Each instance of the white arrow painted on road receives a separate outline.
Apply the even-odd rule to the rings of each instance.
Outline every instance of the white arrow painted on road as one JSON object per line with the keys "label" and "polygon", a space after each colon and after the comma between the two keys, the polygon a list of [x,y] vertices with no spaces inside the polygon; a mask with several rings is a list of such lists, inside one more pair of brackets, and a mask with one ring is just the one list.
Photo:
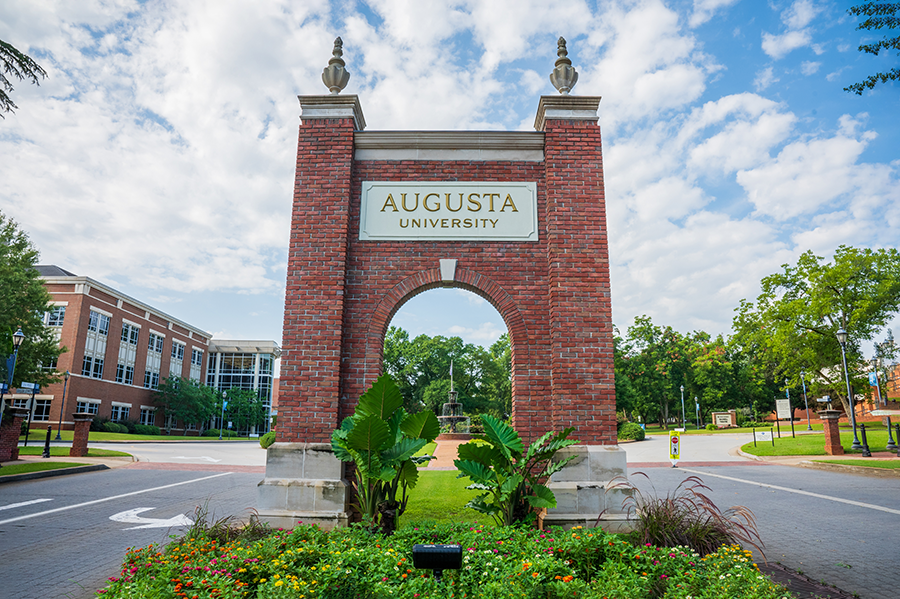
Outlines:
{"label": "white arrow painted on road", "polygon": [[188,518],[182,514],[166,519],[155,519],[140,517],[139,514],[156,508],[151,507],[144,507],[124,511],[110,516],[110,520],[120,522],[142,524],[139,526],[131,527],[123,530],[143,529],[150,528],[168,528],[184,526],[190,526],[193,522]]}
{"label": "white arrow painted on road", "polygon": [[206,456],[195,457],[179,456],[174,456],[173,459],[177,459],[194,460],[192,459],[204,460],[215,463],[221,461],[220,459],[216,459]]}

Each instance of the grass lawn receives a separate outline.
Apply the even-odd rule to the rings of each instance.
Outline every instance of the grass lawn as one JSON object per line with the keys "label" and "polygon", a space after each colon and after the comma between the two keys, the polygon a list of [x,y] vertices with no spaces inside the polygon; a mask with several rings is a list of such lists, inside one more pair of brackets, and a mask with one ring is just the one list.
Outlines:
{"label": "grass lawn", "polygon": [[468,478],[457,479],[458,471],[420,471],[417,486],[410,491],[410,498],[407,509],[401,519],[401,523],[426,521],[439,522],[464,522],[478,520],[485,522],[492,522],[490,518],[464,506],[471,499],[478,495],[478,491],[465,489],[470,483]]}
{"label": "grass lawn", "polygon": [[60,462],[34,462],[36,463],[18,464],[11,464],[0,468],[0,477],[33,472],[74,467],[86,465],[82,463]]}
{"label": "grass lawn", "polygon": [[[786,456],[825,455],[825,445],[824,434],[813,434],[797,435],[794,439],[782,429],[782,438],[774,438],[774,448],[770,441],[757,441],[755,448],[752,442],[741,447],[742,451],[757,456]],[[867,425],[867,436],[869,448],[872,452],[881,451],[886,451],[887,437],[887,429],[871,430]],[[858,454],[862,452],[850,450],[853,438],[852,431],[841,430],[841,441],[845,452]]]}
{"label": "grass lawn", "polygon": [[[131,454],[118,451],[93,448],[89,447],[88,452],[86,457],[131,457]],[[19,447],[19,455],[37,456],[42,455],[43,449],[42,443],[40,446]],[[69,456],[70,447],[50,446],[50,457]]]}
{"label": "grass lawn", "polygon": [[[436,449],[437,444],[436,442],[432,442],[427,444],[419,451],[414,454],[416,456],[430,455],[434,455],[435,447]],[[430,461],[418,466],[420,468],[427,468],[430,463]]]}
{"label": "grass lawn", "polygon": [[[89,442],[120,441],[155,441],[159,442],[192,440],[190,441],[218,441],[218,437],[199,437],[195,435],[187,436],[167,435],[163,434],[159,435],[142,435],[122,433],[114,433],[91,431],[89,434]],[[42,444],[47,430],[41,431],[37,429],[32,429],[29,435],[29,444],[34,440],[39,440]],[[73,441],[73,431],[68,431],[64,430],[60,432],[62,441]],[[259,440],[246,437],[231,437],[231,440]],[[56,436],[55,428],[51,435],[51,440],[55,440]],[[23,434],[18,440],[23,441],[25,438]],[[228,440],[223,436],[223,441]]]}
{"label": "grass lawn", "polygon": [[842,460],[839,459],[835,460],[813,460],[814,462],[819,463],[836,464],[852,466],[858,466],[871,468],[892,469],[900,469],[900,459],[892,461],[888,461],[864,459],[858,459]]}

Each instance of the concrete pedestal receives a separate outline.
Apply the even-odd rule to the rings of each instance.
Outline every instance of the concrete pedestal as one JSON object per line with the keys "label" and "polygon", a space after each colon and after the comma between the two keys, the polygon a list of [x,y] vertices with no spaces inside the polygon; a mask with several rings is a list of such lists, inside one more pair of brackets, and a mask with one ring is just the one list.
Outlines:
{"label": "concrete pedestal", "polygon": [[600,516],[599,526],[609,532],[627,532],[633,528],[623,508],[623,501],[632,494],[630,489],[617,487],[617,483],[627,482],[626,452],[616,445],[603,446],[589,445],[577,445],[560,450],[554,459],[558,461],[573,455],[577,456],[566,467],[552,476],[548,486],[556,495],[557,507],[549,510],[543,520],[545,526],[557,525],[569,528],[576,526],[593,527]]}
{"label": "concrete pedestal", "polygon": [[321,528],[328,529],[347,525],[349,521],[348,499],[350,494],[350,485],[343,478],[343,463],[335,457],[330,444],[324,443],[275,443],[267,449],[266,477],[258,486],[258,513],[260,519],[277,528],[293,528],[300,520],[305,524],[318,524]]}
{"label": "concrete pedestal", "polygon": [[823,427],[825,435],[825,450],[827,455],[843,455],[844,451],[841,443],[838,425],[838,420],[842,412],[835,410],[823,410],[818,412],[819,417],[823,422]]}

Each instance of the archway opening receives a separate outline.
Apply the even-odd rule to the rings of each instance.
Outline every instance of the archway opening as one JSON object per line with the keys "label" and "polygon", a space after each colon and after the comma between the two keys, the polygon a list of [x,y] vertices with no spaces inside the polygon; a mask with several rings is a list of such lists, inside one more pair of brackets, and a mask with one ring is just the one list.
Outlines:
{"label": "archway opening", "polygon": [[472,419],[473,432],[478,432],[481,414],[491,414],[506,421],[512,414],[512,352],[507,326],[501,315],[489,301],[477,294],[461,288],[435,288],[411,297],[398,308],[391,320],[384,338],[383,370],[391,375],[400,387],[407,411],[416,411],[427,408],[442,416],[451,391],[450,369],[453,364],[453,389],[464,414]]}

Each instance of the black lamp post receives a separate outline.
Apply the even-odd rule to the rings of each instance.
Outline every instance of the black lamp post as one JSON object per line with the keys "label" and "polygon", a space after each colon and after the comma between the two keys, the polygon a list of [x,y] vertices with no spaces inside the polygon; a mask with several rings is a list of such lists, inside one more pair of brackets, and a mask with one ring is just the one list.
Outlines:
{"label": "black lamp post", "polygon": [[810,420],[810,414],[809,410],[808,403],[807,393],[805,385],[805,371],[801,370],[800,374],[803,392],[804,399],[806,408],[807,421],[808,423],[807,430],[810,431],[812,430]]}
{"label": "black lamp post", "polygon": [[12,383],[16,366],[18,352],[19,348],[25,337],[24,333],[22,331],[21,327],[18,327],[17,331],[12,336],[14,348],[13,361],[12,366],[8,372],[7,381],[5,386],[0,386],[0,403],[2,403],[4,394],[12,387]]}
{"label": "black lamp post", "polygon": [[699,403],[698,398],[696,395],[694,399],[695,401],[696,416],[697,426],[697,430],[700,430],[700,422],[699,407]]}
{"label": "black lamp post", "polygon": [[55,438],[56,441],[61,441],[61,424],[63,419],[66,396],[67,384],[69,377],[69,371],[67,370],[64,375],[64,386],[62,396],[62,400],[60,410],[60,415],[57,434]]}
{"label": "black lamp post", "polygon": [[862,446],[859,441],[857,435],[857,430],[855,416],[855,407],[849,377],[847,366],[845,346],[848,338],[848,332],[842,327],[835,333],[841,347],[843,366],[847,391],[848,400],[850,408],[850,416],[853,432],[853,442],[851,448],[858,451]]}

